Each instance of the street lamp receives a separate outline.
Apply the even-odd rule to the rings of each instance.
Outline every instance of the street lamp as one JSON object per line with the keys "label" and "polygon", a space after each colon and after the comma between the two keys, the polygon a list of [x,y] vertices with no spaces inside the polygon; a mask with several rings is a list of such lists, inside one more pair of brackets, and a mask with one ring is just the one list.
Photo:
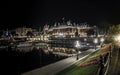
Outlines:
{"label": "street lamp", "polygon": [[[77,52],[77,59],[76,57],[77,61],[79,59],[78,56],[78,49],[80,48],[80,44],[79,41],[76,41],[75,44],[75,48]],[[79,36],[78,31],[78,29],[75,33],[75,39],[78,39]]]}
{"label": "street lamp", "polygon": [[86,46],[86,43],[87,39],[85,37],[84,39],[84,43]]}
{"label": "street lamp", "polygon": [[104,38],[101,38],[100,40],[101,44],[101,48],[102,46],[103,41],[104,43]]}
{"label": "street lamp", "polygon": [[120,35],[119,35],[115,37],[115,40],[117,44],[120,44]]}
{"label": "street lamp", "polygon": [[95,37],[94,42],[93,40],[95,47],[94,45],[95,49],[96,51],[96,44],[98,43],[98,39],[96,38]]}
{"label": "street lamp", "polygon": [[77,54],[75,55],[77,55],[76,59],[78,60],[79,59],[78,55],[79,51],[78,50],[80,47],[80,43],[81,42],[77,41],[75,43],[75,48],[77,52]]}
{"label": "street lamp", "polygon": [[118,46],[118,50],[119,50],[120,44],[120,35],[118,35],[115,37],[116,45]]}

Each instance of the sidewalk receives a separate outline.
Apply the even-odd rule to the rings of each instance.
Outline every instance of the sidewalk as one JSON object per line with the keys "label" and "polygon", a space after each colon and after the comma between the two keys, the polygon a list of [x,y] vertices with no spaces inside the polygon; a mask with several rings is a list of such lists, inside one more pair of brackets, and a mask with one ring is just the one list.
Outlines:
{"label": "sidewalk", "polygon": [[79,58],[79,60],[76,60],[76,56],[70,57],[63,60],[59,61],[55,63],[53,63],[49,65],[45,66],[41,68],[36,69],[22,74],[20,75],[53,75],[65,69],[66,68],[70,67],[71,65],[82,59],[88,55],[89,54],[95,51],[96,50],[91,49],[89,50],[88,50],[84,52],[80,53]]}

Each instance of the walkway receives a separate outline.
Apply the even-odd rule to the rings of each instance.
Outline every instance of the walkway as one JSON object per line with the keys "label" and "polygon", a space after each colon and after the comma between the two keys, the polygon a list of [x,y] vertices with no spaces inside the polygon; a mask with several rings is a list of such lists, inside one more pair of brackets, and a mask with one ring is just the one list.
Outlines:
{"label": "walkway", "polygon": [[110,65],[108,70],[107,75],[120,75],[120,50],[118,48],[114,48],[112,52],[112,57]]}
{"label": "walkway", "polygon": [[68,58],[57,62],[43,67],[41,68],[36,69],[22,74],[20,75],[53,75],[61,71],[75,63],[80,60],[87,56],[89,54],[95,51],[96,50],[91,49],[86,51],[85,51],[81,53],[80,52],[79,58],[81,59],[77,60],[76,61],[76,56],[70,57]]}

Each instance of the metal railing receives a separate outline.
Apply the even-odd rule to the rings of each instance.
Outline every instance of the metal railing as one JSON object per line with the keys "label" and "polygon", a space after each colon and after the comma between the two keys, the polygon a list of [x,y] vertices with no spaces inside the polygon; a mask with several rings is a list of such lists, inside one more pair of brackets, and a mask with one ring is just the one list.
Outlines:
{"label": "metal railing", "polygon": [[[111,61],[112,48],[111,48],[109,53],[107,57],[107,60],[104,64],[104,68],[99,67],[96,75],[102,75],[100,74],[104,75],[108,75],[107,74],[109,68],[109,65]],[[102,73],[100,73],[101,71],[102,69]]]}

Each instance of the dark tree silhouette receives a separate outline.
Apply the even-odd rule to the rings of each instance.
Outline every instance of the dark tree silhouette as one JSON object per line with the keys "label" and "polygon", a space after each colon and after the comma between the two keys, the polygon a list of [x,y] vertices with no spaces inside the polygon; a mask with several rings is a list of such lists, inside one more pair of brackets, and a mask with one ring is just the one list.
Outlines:
{"label": "dark tree silhouette", "polygon": [[87,36],[90,36],[95,34],[95,31],[92,29],[91,29],[87,31]]}
{"label": "dark tree silhouette", "polygon": [[29,30],[26,34],[26,36],[30,36],[31,37],[35,35],[30,31]]}

